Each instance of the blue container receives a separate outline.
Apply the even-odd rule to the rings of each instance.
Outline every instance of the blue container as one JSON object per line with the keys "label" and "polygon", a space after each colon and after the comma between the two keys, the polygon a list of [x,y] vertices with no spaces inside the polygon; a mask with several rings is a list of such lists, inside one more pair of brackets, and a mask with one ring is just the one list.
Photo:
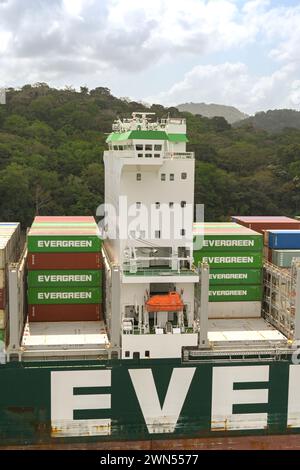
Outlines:
{"label": "blue container", "polygon": [[300,249],[300,230],[273,230],[269,231],[269,235],[268,244],[269,248],[276,249]]}

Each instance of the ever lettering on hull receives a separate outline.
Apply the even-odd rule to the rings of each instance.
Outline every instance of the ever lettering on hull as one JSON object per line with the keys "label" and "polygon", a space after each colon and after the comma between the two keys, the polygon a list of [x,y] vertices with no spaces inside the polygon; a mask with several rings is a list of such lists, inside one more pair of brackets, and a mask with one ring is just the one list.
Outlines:
{"label": "ever lettering on hull", "polygon": [[[210,431],[216,431],[255,430],[266,429],[268,425],[268,407],[270,391],[270,365],[255,365],[237,366],[212,366],[211,401],[211,410]],[[101,419],[74,419],[74,412],[80,410],[104,410],[107,416],[112,408],[112,395],[114,391],[112,387],[112,370],[51,371],[51,413],[52,437],[63,437],[101,435],[111,435],[111,418],[106,417]],[[184,405],[190,399],[190,393],[197,367],[173,367],[164,400],[160,400],[152,369],[148,368],[128,369],[128,384],[134,391],[137,407],[141,411],[147,430],[149,434],[174,433]],[[300,403],[298,398],[300,393],[300,365],[289,365],[287,416],[286,428],[300,428]],[[106,393],[84,394],[74,394],[74,388],[104,387]],[[233,412],[237,405],[250,406],[249,412],[243,413]],[[266,410],[261,412],[251,412],[252,405],[257,405]],[[261,387],[251,387],[251,383],[259,383]]]}

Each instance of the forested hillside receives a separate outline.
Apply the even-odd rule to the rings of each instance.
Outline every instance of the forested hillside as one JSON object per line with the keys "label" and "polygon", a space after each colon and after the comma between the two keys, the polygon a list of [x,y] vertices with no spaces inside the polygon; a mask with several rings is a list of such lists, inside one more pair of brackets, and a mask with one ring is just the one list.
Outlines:
{"label": "forested hillside", "polygon": [[[46,215],[60,215],[95,214],[96,207],[104,200],[104,172],[102,159],[106,136],[110,132],[112,122],[117,116],[126,117],[134,111],[144,109],[142,105],[113,97],[108,89],[100,87],[90,91],[83,86],[79,93],[72,89],[56,90],[44,84],[38,84],[33,86],[27,85],[20,90],[9,90],[6,105],[0,105],[0,220],[20,220],[24,227],[30,224],[35,214]],[[159,105],[153,105],[150,110],[157,113],[158,117],[179,115],[187,117],[189,145],[188,149],[196,153],[196,174],[195,203],[205,203],[206,220],[226,220],[233,214],[255,215],[260,214],[271,214],[296,215],[300,209],[300,130],[286,130],[275,135],[250,127],[233,128],[222,118],[209,119],[180,112],[174,108],[166,109]]]}
{"label": "forested hillside", "polygon": [[236,127],[247,126],[251,126],[258,129],[262,129],[267,131],[273,133],[279,132],[285,129],[290,128],[300,129],[300,112],[292,109],[281,109],[277,110],[269,110],[266,112],[259,112],[254,115],[233,124]]}
{"label": "forested hillside", "polygon": [[195,103],[191,102],[182,104],[176,106],[177,109],[182,112],[189,112],[193,114],[198,114],[207,117],[212,118],[217,116],[226,118],[224,119],[231,124],[245,119],[249,116],[247,114],[243,113],[236,108],[232,106],[221,105],[217,104]]}

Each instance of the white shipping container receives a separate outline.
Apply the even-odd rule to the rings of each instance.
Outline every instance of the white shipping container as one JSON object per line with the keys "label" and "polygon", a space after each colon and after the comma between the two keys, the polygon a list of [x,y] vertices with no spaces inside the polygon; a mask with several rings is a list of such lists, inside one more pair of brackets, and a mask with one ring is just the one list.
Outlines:
{"label": "white shipping container", "polygon": [[5,286],[5,271],[2,269],[0,269],[0,289],[3,289]]}
{"label": "white shipping container", "polygon": [[293,258],[300,258],[300,250],[272,250],[272,261],[276,266],[284,268],[289,268],[291,267]]}
{"label": "white shipping container", "polygon": [[[18,258],[20,253],[20,249],[21,231],[19,223],[0,223],[0,289],[4,291],[6,287],[5,284],[7,273],[7,268],[8,264],[12,262],[16,262]],[[7,310],[2,308],[0,311],[0,342],[3,337],[3,332],[5,335],[5,330],[7,327],[7,319],[8,317]],[[5,297],[5,293],[6,292],[1,292],[2,298]]]}
{"label": "white shipping container", "polygon": [[262,305],[260,301],[243,301],[241,302],[209,302],[208,311],[208,318],[212,319],[215,318],[257,318],[261,317],[261,305]]}
{"label": "white shipping container", "polygon": [[20,247],[20,234],[21,236],[20,228],[20,224],[6,224],[2,223],[0,226],[0,269],[4,269],[8,263],[17,261],[19,255]]}
{"label": "white shipping container", "polygon": [[7,263],[6,264],[7,254],[7,248],[5,244],[1,243],[1,240],[0,242],[0,269],[4,269]]}

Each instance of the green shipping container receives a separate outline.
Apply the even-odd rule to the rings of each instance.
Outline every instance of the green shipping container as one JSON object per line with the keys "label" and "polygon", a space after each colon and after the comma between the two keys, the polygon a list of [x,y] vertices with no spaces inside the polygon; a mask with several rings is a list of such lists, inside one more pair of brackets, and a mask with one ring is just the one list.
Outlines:
{"label": "green shipping container", "polygon": [[94,286],[100,287],[102,282],[102,270],[56,270],[34,271],[28,271],[28,276],[27,278],[29,287],[44,287],[49,288],[58,286],[66,286],[70,287],[77,286]]}
{"label": "green shipping container", "polygon": [[194,252],[194,262],[197,266],[199,262],[204,262],[208,263],[210,267],[215,268],[254,268],[262,268],[263,258],[262,252],[253,252],[249,251],[245,252],[234,252],[236,251],[226,252],[222,251],[218,252],[211,252],[203,250],[198,251]]}
{"label": "green shipping container", "polygon": [[94,235],[28,235],[28,251],[31,252],[90,252],[99,252],[101,249],[101,240],[98,236]]}
{"label": "green shipping container", "polygon": [[31,304],[94,304],[102,302],[102,291],[100,288],[92,287],[60,287],[55,288],[28,288],[28,303]]}
{"label": "green shipping container", "polygon": [[1,342],[5,342],[5,330],[1,329],[0,332],[0,340]]}
{"label": "green shipping container", "polygon": [[241,285],[237,286],[218,286],[210,287],[209,294],[209,302],[226,302],[239,301],[237,302],[246,301],[261,301],[262,297],[262,286],[254,286]]}
{"label": "green shipping container", "polygon": [[255,251],[259,251],[263,249],[263,237],[260,235],[246,235],[234,234],[230,235],[228,234],[220,235],[210,234],[206,234],[202,243],[203,250],[208,251],[218,251],[222,250],[227,251],[227,250],[242,251],[248,250]]}
{"label": "green shipping container", "polygon": [[260,285],[262,282],[262,269],[242,269],[244,268],[236,269],[228,269],[224,268],[220,269],[211,268],[210,271],[210,286],[215,285],[251,285]]}

